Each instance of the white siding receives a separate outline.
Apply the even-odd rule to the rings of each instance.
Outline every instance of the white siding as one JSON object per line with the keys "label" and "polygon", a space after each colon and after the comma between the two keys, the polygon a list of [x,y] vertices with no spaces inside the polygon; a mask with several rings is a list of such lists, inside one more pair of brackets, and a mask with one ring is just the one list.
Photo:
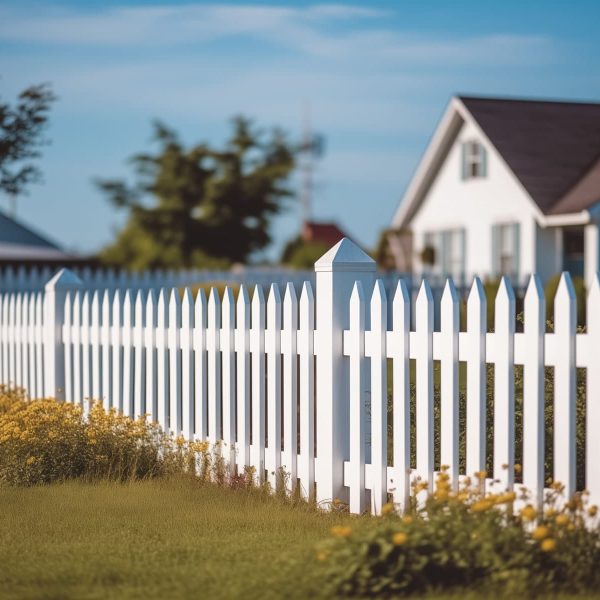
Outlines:
{"label": "white siding", "polygon": [[[520,222],[520,236],[519,269],[521,280],[536,270],[535,253],[536,246],[535,239],[536,232],[535,207],[494,148],[483,140],[475,126],[466,122],[460,131],[410,226],[414,234],[414,246],[416,257],[416,272],[421,270],[420,253],[424,245],[425,233],[464,228],[466,233],[466,275],[468,279],[475,275],[486,276],[492,272],[492,250],[491,229],[494,224]],[[484,145],[487,152],[487,176],[483,178],[462,180],[462,143],[468,140],[478,140]],[[441,257],[437,256],[435,272],[442,264]]]}

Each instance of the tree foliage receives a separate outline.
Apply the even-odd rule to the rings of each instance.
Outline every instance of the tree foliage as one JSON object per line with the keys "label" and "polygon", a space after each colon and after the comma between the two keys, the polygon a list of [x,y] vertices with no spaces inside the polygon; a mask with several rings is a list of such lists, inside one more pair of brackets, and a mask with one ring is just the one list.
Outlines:
{"label": "tree foliage", "polygon": [[135,180],[132,186],[121,180],[98,180],[97,184],[115,206],[128,211],[128,220],[114,243],[106,248],[101,255],[105,262],[134,269],[187,267],[246,261],[251,254],[264,248],[271,242],[269,227],[271,219],[281,211],[292,194],[286,184],[294,165],[294,151],[281,131],[275,130],[268,136],[257,130],[247,118],[237,117],[232,121],[233,131],[223,149],[212,148],[207,144],[198,144],[186,149],[175,132],[160,122],[154,123],[154,141],[158,146],[157,154],[138,154],[131,159]]}
{"label": "tree foliage", "polygon": [[303,240],[302,236],[298,236],[287,242],[282,252],[280,262],[285,265],[295,269],[308,269],[313,270],[314,264],[322,255],[326,253],[329,248],[327,245],[321,242]]}
{"label": "tree foliage", "polygon": [[47,124],[49,110],[52,104],[56,99],[48,84],[37,84],[29,87],[20,93],[14,107],[7,103],[0,103],[0,189],[9,195],[16,196],[23,193],[29,184],[37,182],[41,179],[41,171],[32,161],[41,156],[40,147],[45,143],[42,134]]}

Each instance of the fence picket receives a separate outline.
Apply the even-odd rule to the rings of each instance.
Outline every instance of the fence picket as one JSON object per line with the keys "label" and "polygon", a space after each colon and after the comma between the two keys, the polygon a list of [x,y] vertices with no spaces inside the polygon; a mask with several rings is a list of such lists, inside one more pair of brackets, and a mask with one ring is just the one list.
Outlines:
{"label": "fence picket", "polygon": [[28,364],[25,372],[26,378],[26,389],[29,399],[37,398],[37,388],[35,375],[36,371],[36,314],[35,312],[36,294],[32,292],[29,294],[27,311],[28,315],[28,328],[27,332],[28,348]]}
{"label": "fence picket", "polygon": [[142,410],[149,422],[156,422],[158,417],[157,397],[158,393],[157,384],[157,357],[156,342],[157,320],[158,316],[157,311],[157,299],[154,290],[150,289],[146,297],[144,342],[145,344],[145,392]]}
{"label": "fence picket", "polygon": [[388,357],[392,358],[393,380],[393,465],[392,488],[395,503],[403,509],[408,507],[410,492],[410,375],[410,297],[407,286],[403,280],[399,280],[397,285],[392,307],[393,329],[388,336]]}
{"label": "fence picket", "polygon": [[91,371],[92,381],[91,396],[94,401],[98,402],[102,400],[101,379],[102,368],[101,357],[100,315],[100,299],[99,292],[95,290],[92,297],[91,308],[90,342],[91,346]]}
{"label": "fence picket", "polygon": [[223,454],[229,469],[233,469],[235,463],[235,429],[236,425],[235,414],[235,349],[234,342],[235,320],[235,304],[232,290],[228,285],[224,291],[222,306],[222,322],[219,340],[221,353],[222,377],[222,418]]}
{"label": "fence picket", "polygon": [[350,409],[349,428],[350,450],[350,477],[347,483],[350,489],[349,496],[349,508],[351,513],[362,514],[365,509],[366,496],[365,485],[365,455],[366,433],[365,380],[365,301],[363,287],[360,281],[356,280],[350,300],[350,328],[344,342],[345,352],[349,357],[350,363],[350,395],[349,399]]}
{"label": "fence picket", "polygon": [[281,333],[281,350],[283,357],[283,420],[284,424],[283,431],[283,449],[281,457],[281,465],[287,476],[286,481],[287,488],[291,493],[296,485],[297,475],[298,421],[297,423],[298,405],[297,389],[298,385],[297,372],[297,342],[298,320],[298,302],[293,283],[287,283],[283,303],[283,327]]}
{"label": "fence picket", "polygon": [[15,317],[14,336],[15,358],[15,371],[14,380],[16,388],[21,388],[23,384],[22,373],[22,352],[23,348],[22,343],[23,306],[23,293],[17,293],[15,301]]}
{"label": "fence picket", "polygon": [[417,474],[426,483],[431,491],[433,481],[434,455],[433,385],[433,298],[429,284],[424,280],[419,291],[416,302],[416,338],[417,342],[416,355],[416,450]]}
{"label": "fence picket", "polygon": [[2,327],[0,340],[1,368],[2,382],[6,384],[9,382],[8,355],[8,331],[9,327],[8,308],[8,294],[4,292],[0,296],[0,315]]}
{"label": "fence picket", "polygon": [[535,494],[535,501],[538,509],[542,509],[544,482],[544,368],[545,310],[544,291],[539,277],[532,275],[530,279],[524,301],[524,335],[526,347],[524,357],[523,375],[524,379],[523,402],[523,484]]}
{"label": "fence picket", "polygon": [[265,302],[262,287],[257,285],[254,290],[251,308],[252,319],[250,337],[252,380],[252,442],[250,451],[251,465],[254,469],[256,482],[260,483],[264,480],[265,458],[265,358],[264,350],[265,346]]}
{"label": "fence picket", "polygon": [[195,402],[194,406],[195,434],[196,438],[204,441],[207,437],[207,425],[208,421],[207,412],[207,354],[206,350],[207,346],[206,342],[207,326],[207,304],[206,297],[203,290],[199,288],[195,302],[194,342],[195,388]]}
{"label": "fence picket", "polygon": [[194,326],[194,309],[193,298],[190,290],[187,286],[184,290],[181,311],[181,333],[180,337],[181,355],[181,371],[182,375],[181,379],[182,415],[182,434],[186,440],[193,440],[194,434],[194,379],[193,356],[193,343],[192,334]]}
{"label": "fence picket", "polygon": [[600,471],[597,464],[597,458],[600,454],[600,416],[600,354],[596,349],[600,348],[600,275],[596,274],[592,282],[587,301],[587,331],[588,339],[587,350],[590,357],[587,370],[586,408],[586,486],[590,493],[590,498],[593,503],[600,504]]}
{"label": "fence picket", "polygon": [[22,346],[23,350],[22,375],[22,386],[28,398],[33,389],[31,382],[31,373],[33,364],[31,360],[33,353],[33,349],[31,335],[33,328],[32,324],[33,310],[32,312],[33,304],[32,300],[33,294],[27,293],[24,294],[23,307],[23,317],[22,336],[23,342]]}
{"label": "fence picket", "polygon": [[564,484],[566,498],[570,498],[576,489],[576,448],[575,425],[576,403],[575,335],[577,322],[576,317],[576,298],[571,279],[569,273],[563,272],[556,292],[554,308],[557,358],[554,370],[554,480]]}
{"label": "fence picket", "polygon": [[281,326],[281,298],[278,286],[272,283],[267,303],[267,327],[265,333],[265,346],[267,365],[267,432],[268,436],[267,447],[265,451],[265,467],[267,471],[267,478],[273,489],[275,489],[281,463]]}
{"label": "fence picket", "polygon": [[112,309],[111,293],[107,288],[102,295],[101,311],[102,317],[101,327],[102,361],[103,368],[102,375],[102,397],[103,407],[107,410],[113,406],[113,388],[112,383],[113,379],[112,360]]}
{"label": "fence picket", "polygon": [[112,407],[119,411],[123,410],[122,386],[123,382],[122,373],[122,348],[121,344],[122,324],[122,308],[121,291],[116,289],[112,299],[112,320],[111,335],[112,357]]}
{"label": "fence picket", "polygon": [[43,295],[41,291],[36,294],[36,333],[35,331],[36,339],[36,393],[35,398],[44,397],[44,392],[43,388],[44,384],[43,342]]}
{"label": "fence picket", "polygon": [[385,290],[382,282],[379,278],[375,284],[370,304],[371,308],[370,316],[371,328],[365,350],[370,359],[371,369],[370,379],[371,385],[371,512],[376,515],[381,514],[381,509],[387,501],[387,359],[386,344],[387,322],[387,300]]}
{"label": "fence picket", "polygon": [[83,292],[81,307],[81,349],[82,371],[82,401],[86,414],[88,409],[91,396],[91,368],[90,337],[90,303],[89,292]]}
{"label": "fence picket", "polygon": [[83,405],[82,380],[81,332],[81,302],[82,304],[81,292],[76,291],[73,297],[72,314],[72,326],[71,330],[73,375],[73,404]]}
{"label": "fence picket", "polygon": [[123,298],[122,335],[123,370],[122,373],[123,382],[122,391],[122,408],[123,414],[129,417],[133,417],[133,387],[134,383],[133,372],[133,312],[134,308],[133,304],[132,291],[127,289]]}
{"label": "fence picket", "polygon": [[308,499],[314,497],[315,473],[314,465],[315,423],[314,392],[314,341],[313,337],[315,312],[313,291],[309,282],[304,282],[300,299],[299,312],[300,327],[297,344],[299,356],[299,393],[300,415],[300,457],[298,461],[298,474],[300,482],[300,491],[303,498]]}
{"label": "fence picket", "polygon": [[134,329],[133,334],[134,356],[134,388],[133,411],[133,417],[137,418],[144,414],[143,404],[146,393],[145,360],[144,343],[144,333],[145,329],[144,316],[145,295],[143,290],[138,290],[136,295],[134,311]]}
{"label": "fence picket", "polygon": [[219,335],[221,323],[221,317],[220,300],[217,290],[213,287],[210,292],[208,302],[207,352],[208,413],[208,439],[210,443],[214,445],[220,439],[221,429],[221,361],[219,341]]}
{"label": "fence picket", "polygon": [[467,355],[466,359],[467,381],[466,430],[466,474],[470,476],[486,470],[486,389],[487,385],[486,366],[487,302],[482,282],[479,278],[475,278],[471,287],[467,303]]}
{"label": "fence picket", "polygon": [[156,404],[156,420],[165,432],[169,432],[168,413],[169,383],[167,331],[168,314],[167,289],[161,288],[158,298],[157,307],[157,324],[155,337],[156,351],[156,379],[157,383]]}
{"label": "fence picket", "polygon": [[494,478],[499,481],[500,489],[512,489],[514,481],[514,344],[515,318],[515,298],[513,290],[508,279],[503,277],[498,290],[495,302],[495,315],[494,352],[496,357],[494,375]]}
{"label": "fence picket", "polygon": [[168,342],[169,364],[169,423],[170,431],[176,436],[180,435],[182,422],[181,415],[181,356],[180,352],[181,304],[180,297],[178,289],[172,288],[170,296],[169,307]]}
{"label": "fence picket", "polygon": [[441,301],[441,432],[440,457],[442,466],[447,466],[452,487],[455,491],[458,487],[459,465],[459,415],[458,392],[458,374],[459,330],[460,326],[459,317],[459,299],[453,281],[448,279],[445,286]]}
{"label": "fence picket", "polygon": [[250,417],[251,413],[250,398],[250,365],[249,342],[250,318],[250,301],[246,286],[242,285],[239,290],[237,302],[237,319],[235,337],[235,348],[237,360],[236,367],[237,423],[237,457],[238,473],[243,474],[246,467],[250,466]]}
{"label": "fence picket", "polygon": [[63,339],[64,353],[65,377],[65,401],[68,403],[74,403],[73,374],[72,349],[72,313],[73,299],[71,293],[67,293],[65,298],[64,313]]}

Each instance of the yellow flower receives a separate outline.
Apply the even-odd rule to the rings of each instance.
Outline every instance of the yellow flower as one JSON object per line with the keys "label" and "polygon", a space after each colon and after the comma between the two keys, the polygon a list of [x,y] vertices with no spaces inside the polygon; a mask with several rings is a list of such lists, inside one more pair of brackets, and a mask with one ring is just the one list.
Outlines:
{"label": "yellow flower", "polygon": [[590,517],[594,517],[597,515],[598,511],[598,506],[594,505],[593,505],[589,507],[588,512],[588,513]]}
{"label": "yellow flower", "polygon": [[543,552],[551,552],[555,550],[556,548],[556,542],[555,540],[551,538],[547,538],[542,541],[540,546]]}
{"label": "yellow flower", "polygon": [[477,501],[471,505],[471,511],[474,512],[482,512],[486,511],[490,508],[492,507],[493,503],[488,499],[483,499],[485,500],[481,500]]}
{"label": "yellow flower", "polygon": [[331,528],[331,534],[336,537],[345,538],[350,536],[352,532],[352,528],[349,526],[338,525]]}
{"label": "yellow flower", "polygon": [[28,465],[30,465],[36,462],[36,458],[35,456],[31,456],[27,458],[26,463]]}
{"label": "yellow flower", "polygon": [[384,504],[381,511],[382,515],[389,515],[393,513],[394,511],[394,507],[393,503],[387,502],[389,503]]}
{"label": "yellow flower", "polygon": [[407,515],[402,518],[402,522],[406,524],[411,524],[414,520],[412,516],[408,515]]}
{"label": "yellow flower", "polygon": [[542,540],[548,537],[550,533],[550,531],[547,526],[540,525],[542,526],[535,527],[537,528],[533,531],[532,536],[535,540]]}
{"label": "yellow flower", "polygon": [[514,468],[515,473],[521,473],[522,469],[521,465],[520,464],[516,464],[515,463]]}
{"label": "yellow flower", "polygon": [[407,534],[403,532],[398,532],[393,535],[392,540],[393,544],[397,546],[401,546],[401,545],[405,544],[408,538]]}
{"label": "yellow flower", "polygon": [[487,475],[488,474],[484,471],[479,471],[474,474],[477,479],[480,480],[480,481],[485,479]]}
{"label": "yellow flower", "polygon": [[319,551],[316,556],[317,560],[322,562],[328,559],[329,554],[327,551],[321,550],[323,551]]}
{"label": "yellow flower", "polygon": [[513,502],[516,498],[516,493],[511,491],[512,492],[507,492],[503,494],[500,494],[497,499],[497,503],[508,503]]}
{"label": "yellow flower", "polygon": [[569,517],[564,514],[560,514],[556,516],[555,520],[556,524],[560,526],[564,526],[568,524],[569,522]]}
{"label": "yellow flower", "polygon": [[523,520],[528,522],[534,520],[536,516],[536,512],[535,508],[531,505],[526,505],[521,511],[521,516]]}

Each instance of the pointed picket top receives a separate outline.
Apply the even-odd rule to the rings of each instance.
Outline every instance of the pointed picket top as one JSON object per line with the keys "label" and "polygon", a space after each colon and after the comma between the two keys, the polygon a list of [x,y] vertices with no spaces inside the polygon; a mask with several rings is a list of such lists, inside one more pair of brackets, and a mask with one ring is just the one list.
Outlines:
{"label": "pointed picket top", "polygon": [[591,281],[587,301],[587,330],[595,334],[600,333],[600,273],[596,273]]}
{"label": "pointed picket top", "polygon": [[[124,326],[131,326],[133,304],[133,300],[132,298],[133,294],[131,289],[127,289],[125,292],[123,304],[124,308]],[[85,303],[85,296],[84,301]]]}
{"label": "pointed picket top", "polygon": [[459,297],[454,283],[452,279],[448,278],[446,281],[442,295],[441,302],[441,307],[442,311],[447,310],[449,306],[452,307],[459,303]]}
{"label": "pointed picket top", "polygon": [[260,311],[265,304],[264,292],[261,285],[256,284],[252,299],[252,307],[253,315],[256,311]]}
{"label": "pointed picket top", "polygon": [[238,327],[242,328],[243,327],[248,325],[248,320],[250,304],[250,300],[247,289],[246,285],[242,284],[239,289],[236,308],[237,310],[237,319]]}
{"label": "pointed picket top", "polygon": [[235,302],[233,292],[230,286],[226,286],[224,291],[222,303],[222,309],[223,315],[228,314],[234,315],[235,307]]}
{"label": "pointed picket top", "polygon": [[399,311],[404,311],[406,307],[410,308],[410,296],[407,285],[403,279],[399,279],[396,288],[394,295],[393,302],[393,309],[394,315]]}
{"label": "pointed picket top", "polygon": [[292,282],[287,282],[283,303],[284,321],[286,328],[295,327],[297,324],[297,320],[298,300],[296,294],[295,288]]}
{"label": "pointed picket top", "polygon": [[[524,300],[524,330],[527,331],[535,323],[540,328],[540,318],[543,331],[545,320],[545,302],[544,289],[541,280],[538,275],[532,273],[527,287]],[[532,320],[535,314],[539,317],[535,321]]]}
{"label": "pointed picket top", "polygon": [[235,302],[232,290],[230,286],[226,286],[223,296],[222,307],[222,328],[229,331],[233,331],[235,327]]}
{"label": "pointed picket top", "polygon": [[381,279],[376,279],[371,298],[371,307],[373,313],[376,310],[380,314],[387,306],[387,297],[385,288]]}
{"label": "pointed picket top", "polygon": [[560,278],[558,287],[556,291],[555,302],[576,302],[576,296],[570,274],[566,271],[563,271]]}
{"label": "pointed picket top", "polygon": [[280,312],[282,303],[280,294],[279,287],[276,283],[272,283],[270,287],[267,302],[267,317],[269,326],[273,326],[276,321],[280,321]]}
{"label": "pointed picket top", "polygon": [[351,329],[357,328],[360,329],[364,329],[365,315],[365,297],[363,285],[360,281],[356,281],[354,284],[350,300],[350,325]]}
{"label": "pointed picket top", "polygon": [[188,329],[193,326],[194,318],[194,304],[193,297],[189,288],[185,286],[183,294],[183,299],[181,303],[182,315],[182,327]]}
{"label": "pointed picket top", "polygon": [[97,319],[94,324],[99,321],[100,307],[100,294],[98,290],[94,290],[92,297],[91,307],[92,315],[92,320]]}
{"label": "pointed picket top", "polygon": [[45,285],[45,290],[48,292],[58,290],[79,289],[83,287],[83,283],[80,278],[67,268],[61,268]]}
{"label": "pointed picket top", "polygon": [[433,304],[433,297],[431,288],[427,280],[424,279],[421,284],[419,290],[417,297],[416,303],[417,311],[421,307],[428,304]]}
{"label": "pointed picket top", "polygon": [[154,289],[150,289],[147,294],[145,306],[146,306],[146,323],[149,327],[155,324],[156,316],[157,298]]}
{"label": "pointed picket top", "polygon": [[477,315],[478,309],[485,314],[486,310],[487,300],[484,287],[479,277],[475,277],[471,286],[467,302],[467,309],[468,315],[472,313]]}
{"label": "pointed picket top", "polygon": [[111,294],[110,290],[106,289],[102,295],[102,314],[103,324],[109,324],[111,321]]}
{"label": "pointed picket top", "polygon": [[169,302],[169,326],[181,327],[181,301],[178,289],[172,287]]}
{"label": "pointed picket top", "polygon": [[495,300],[495,331],[505,330],[508,326],[509,329],[514,329],[514,324],[506,318],[507,313],[510,314],[514,313],[515,307],[515,298],[514,291],[509,279],[505,276],[502,276]]}
{"label": "pointed picket top", "polygon": [[196,327],[205,327],[206,323],[207,309],[207,301],[205,293],[203,289],[199,288],[196,295],[195,304],[195,323]]}
{"label": "pointed picket top", "polygon": [[208,303],[208,318],[210,323],[219,328],[221,322],[220,315],[220,299],[216,288],[212,287],[209,294]]}
{"label": "pointed picket top", "polygon": [[136,325],[143,325],[144,305],[145,295],[143,290],[139,289],[135,296],[135,305],[134,303],[136,317],[135,318]]}
{"label": "pointed picket top", "polygon": [[328,251],[316,262],[314,267],[316,272],[347,271],[363,271],[374,272],[376,269],[376,262],[369,256],[357,245],[349,239],[344,237],[334,246]]}
{"label": "pointed picket top", "polygon": [[312,306],[314,303],[314,296],[311,284],[307,280],[303,284],[300,299],[300,306],[301,310],[306,308],[308,306]]}
{"label": "pointed picket top", "polygon": [[[112,306],[113,314],[121,315],[121,291],[118,289],[116,289],[112,298]],[[120,315],[119,317],[119,323],[112,323],[115,325],[120,325]],[[76,297],[78,296],[78,292],[76,292]]]}
{"label": "pointed picket top", "polygon": [[167,310],[168,306],[167,301],[167,291],[164,287],[159,290],[157,305],[157,324],[159,328],[165,328],[167,321]]}

